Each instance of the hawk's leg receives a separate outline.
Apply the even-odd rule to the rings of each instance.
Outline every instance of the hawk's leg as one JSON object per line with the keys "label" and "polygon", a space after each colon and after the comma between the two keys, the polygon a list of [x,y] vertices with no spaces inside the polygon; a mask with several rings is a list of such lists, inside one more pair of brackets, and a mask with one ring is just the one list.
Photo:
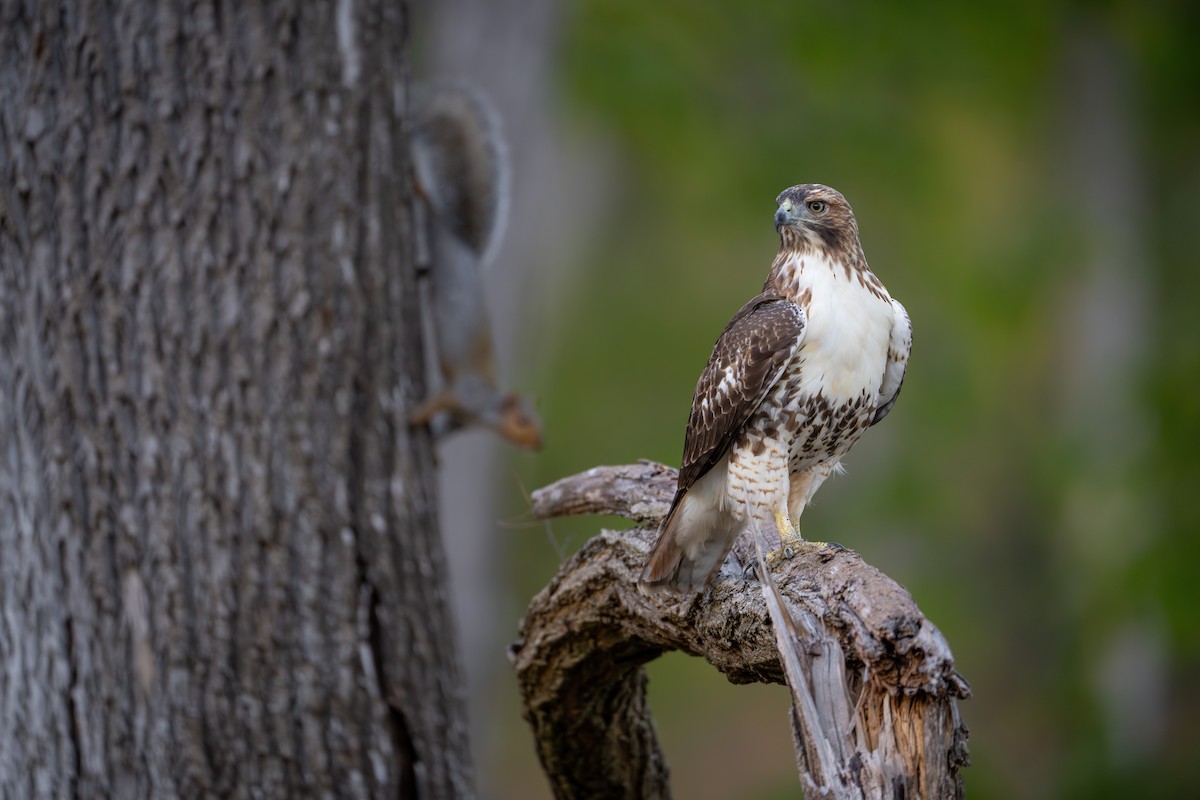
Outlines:
{"label": "hawk's leg", "polygon": [[769,560],[773,555],[777,561],[780,557],[792,558],[800,546],[804,544],[804,540],[798,530],[792,523],[786,510],[777,510],[775,514],[776,527],[779,532],[780,542],[780,547],[767,556]]}
{"label": "hawk's leg", "polygon": [[805,541],[784,510],[778,510],[774,515],[780,538],[780,547],[769,552],[765,557],[767,564],[772,566],[786,559],[790,559],[801,552],[812,552],[826,547],[826,542]]}
{"label": "hawk's leg", "polygon": [[837,461],[829,461],[792,474],[790,478],[787,508],[775,512],[775,519],[780,538],[780,547],[770,552],[766,557],[769,564],[775,564],[784,559],[790,559],[800,552],[811,552],[827,547],[827,542],[805,540],[791,520],[798,522],[806,506],[822,483],[838,466]]}

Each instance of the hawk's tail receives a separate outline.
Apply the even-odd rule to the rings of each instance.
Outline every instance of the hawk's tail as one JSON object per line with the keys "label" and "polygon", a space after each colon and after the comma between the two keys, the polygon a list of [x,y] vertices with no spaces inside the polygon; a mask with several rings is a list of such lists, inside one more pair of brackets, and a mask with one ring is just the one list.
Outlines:
{"label": "hawk's tail", "polygon": [[660,528],[659,538],[639,578],[639,589],[645,594],[669,590],[692,593],[701,591],[719,570],[733,543],[735,531],[733,519],[726,514],[704,515],[698,520],[688,507],[690,498],[686,494],[677,500]]}

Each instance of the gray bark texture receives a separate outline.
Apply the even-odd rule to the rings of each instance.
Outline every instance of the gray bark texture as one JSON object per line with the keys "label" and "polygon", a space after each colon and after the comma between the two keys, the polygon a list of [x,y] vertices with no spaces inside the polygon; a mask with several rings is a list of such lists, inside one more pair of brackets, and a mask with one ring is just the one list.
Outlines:
{"label": "gray bark texture", "polygon": [[407,19],[403,3],[381,0],[147,3],[118,0],[109,3],[3,2],[0,23],[0,797],[466,797],[474,793],[462,695],[437,522],[431,442],[405,422],[424,394],[405,134]]}
{"label": "gray bark texture", "polygon": [[[962,795],[960,768],[968,764],[966,731],[955,702],[970,695],[942,635],[921,613],[907,591],[852,552],[838,547],[803,553],[773,568],[766,585],[727,566],[707,592],[692,600],[640,594],[635,582],[656,539],[658,520],[666,513],[675,487],[675,470],[645,461],[621,467],[598,467],[533,492],[533,516],[542,519],[581,513],[618,514],[649,525],[621,532],[603,531],[587,543],[532,602],[510,652],[540,759],[556,797],[670,797],[668,773],[647,703],[644,663],[671,649],[703,657],[735,683],[761,682],[788,683],[793,699],[791,712],[800,780],[807,798],[956,798]],[[734,551],[743,564],[757,561],[751,537],[742,536]]]}

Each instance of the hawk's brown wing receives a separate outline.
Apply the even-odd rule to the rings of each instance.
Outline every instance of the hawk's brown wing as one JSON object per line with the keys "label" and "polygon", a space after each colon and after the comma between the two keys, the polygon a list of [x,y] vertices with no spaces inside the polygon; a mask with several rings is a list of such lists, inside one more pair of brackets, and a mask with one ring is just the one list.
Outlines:
{"label": "hawk's brown wing", "polygon": [[731,320],[717,341],[711,356],[698,381],[687,428],[675,502],[726,453],[744,424],[763,401],[800,345],[806,326],[806,314],[802,307],[777,295],[760,294],[744,306]]}

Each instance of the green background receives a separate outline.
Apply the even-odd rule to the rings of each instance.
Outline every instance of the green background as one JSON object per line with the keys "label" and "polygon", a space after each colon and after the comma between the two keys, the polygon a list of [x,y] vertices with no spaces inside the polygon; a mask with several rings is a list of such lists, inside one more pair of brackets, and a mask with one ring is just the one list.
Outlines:
{"label": "green background", "polygon": [[[976,696],[959,707],[970,728],[969,797],[1180,797],[1194,783],[1200,697],[1200,637],[1198,595],[1200,332],[1196,306],[1200,216],[1200,3],[748,3],[584,0],[571,6],[557,68],[556,102],[570,130],[615,152],[614,197],[568,294],[536,312],[516,380],[539,393],[549,447],[539,456],[513,455],[505,477],[513,521],[526,510],[519,492],[596,465],[650,458],[677,465],[691,392],[713,342],[730,315],[759,288],[778,244],[772,226],[775,195],[790,184],[821,181],[843,191],[855,208],[868,261],[913,317],[915,342],[903,394],[887,422],[870,430],[803,517],[806,537],[840,541],[904,584],[946,636]],[[797,792],[781,687],[732,687],[703,663],[674,656],[652,666],[651,698],[679,797],[787,797]],[[560,559],[607,520],[583,519],[507,531],[510,603],[518,609],[549,580]],[[484,770],[489,795],[546,796],[527,733],[509,696],[493,721],[503,740]]]}

